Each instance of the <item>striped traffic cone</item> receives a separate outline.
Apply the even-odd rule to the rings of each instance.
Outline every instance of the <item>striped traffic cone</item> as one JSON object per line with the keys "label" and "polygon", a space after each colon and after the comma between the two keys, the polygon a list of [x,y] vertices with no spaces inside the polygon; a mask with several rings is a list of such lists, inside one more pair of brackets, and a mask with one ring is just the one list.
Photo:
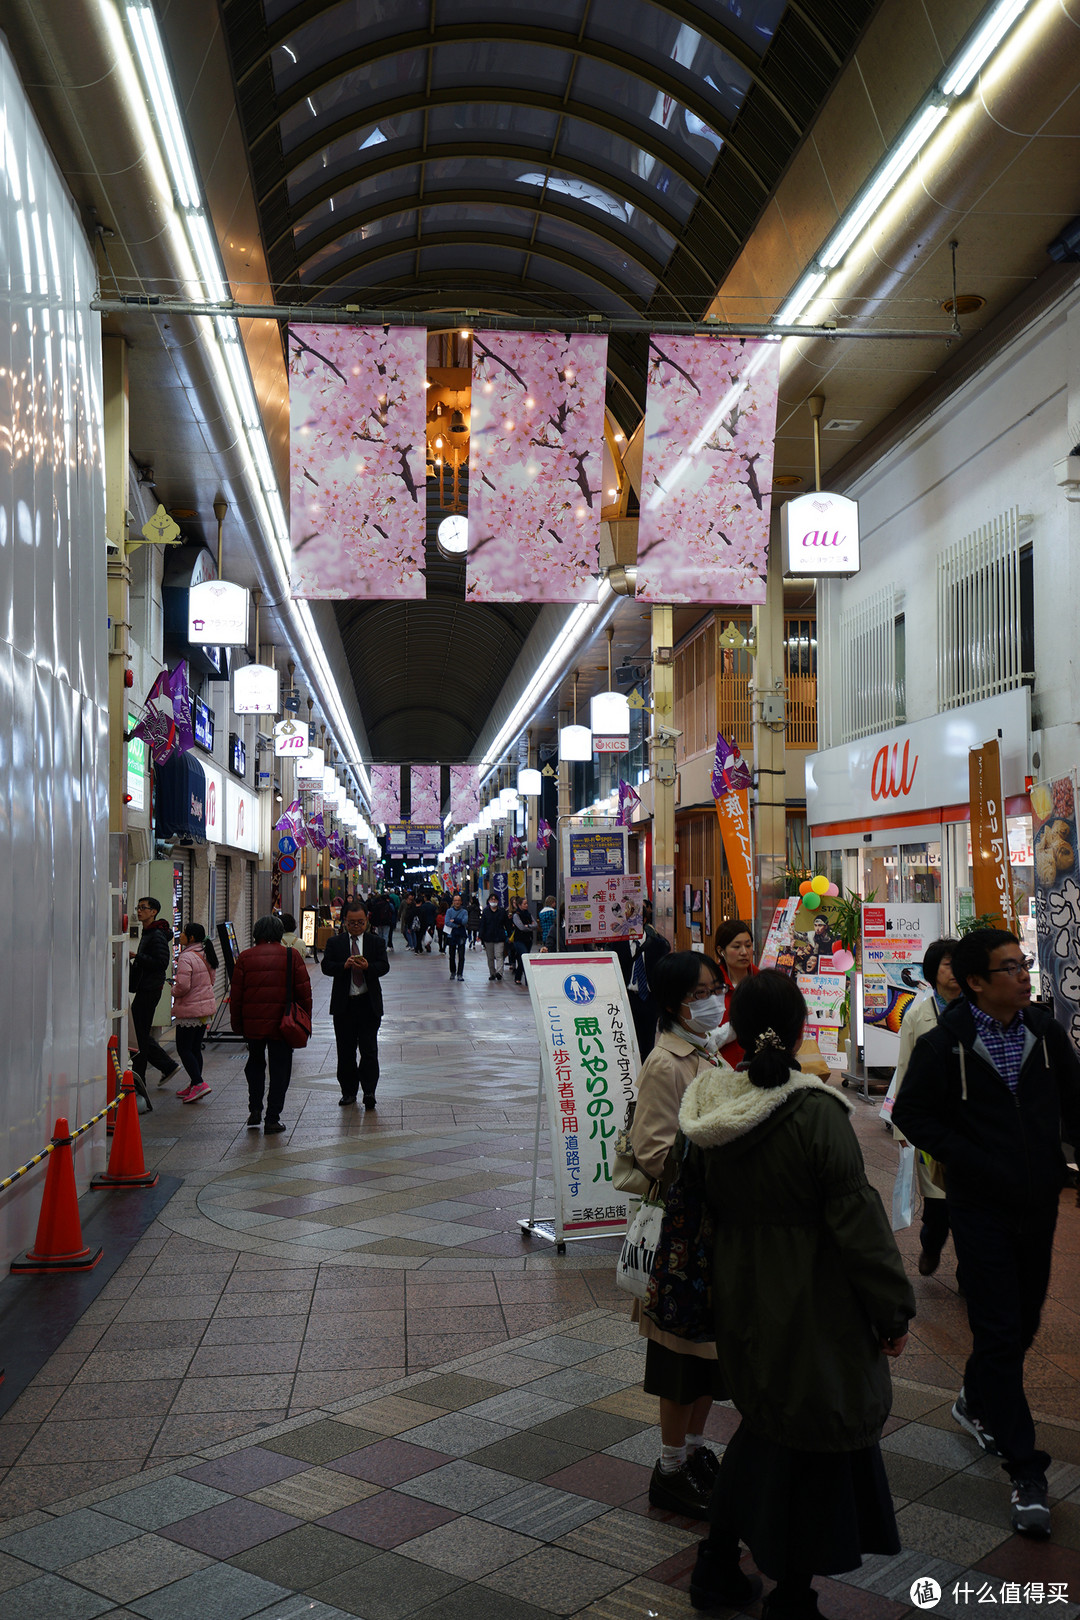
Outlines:
{"label": "striped traffic cone", "polygon": [[32,1248],[11,1263],[11,1273],[37,1273],[92,1269],[102,1257],[102,1247],[92,1249],[83,1243],[73,1160],[72,1140],[67,1119],[59,1116],[55,1124],[35,1242]]}
{"label": "striped traffic cone", "polygon": [[145,1166],[135,1091],[135,1083],[132,1070],[124,1072],[121,1088],[121,1099],[116,1110],[116,1122],[107,1170],[92,1178],[91,1190],[114,1187],[153,1187],[158,1181],[157,1173],[148,1173]]}

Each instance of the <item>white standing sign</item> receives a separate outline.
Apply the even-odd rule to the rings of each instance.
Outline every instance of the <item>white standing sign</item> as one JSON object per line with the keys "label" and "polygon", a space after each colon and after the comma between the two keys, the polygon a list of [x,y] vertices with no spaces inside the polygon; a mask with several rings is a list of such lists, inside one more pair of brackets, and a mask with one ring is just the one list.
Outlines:
{"label": "white standing sign", "polygon": [[883,904],[867,901],[862,906],[862,976],[864,1048],[867,1065],[895,1065],[899,1055],[899,1032],[904,1017],[918,996],[926,993],[921,964],[928,944],[941,936],[941,906],[927,903]]}
{"label": "white standing sign", "polygon": [[280,706],[278,670],[270,666],[254,663],[235,670],[233,676],[233,707],[236,714],[260,713],[267,714],[276,714]]}
{"label": "white standing sign", "polygon": [[624,1123],[627,1105],[635,1096],[640,1060],[620,964],[615,953],[597,952],[590,954],[535,953],[525,958],[526,975],[541,1048],[541,1087],[546,1097],[555,1188],[555,1242],[625,1232],[629,1199],[612,1185],[615,1135]]}
{"label": "white standing sign", "polygon": [[193,645],[228,646],[243,646],[248,638],[249,592],[242,587],[225,581],[212,580],[190,586],[188,601],[188,641]]}

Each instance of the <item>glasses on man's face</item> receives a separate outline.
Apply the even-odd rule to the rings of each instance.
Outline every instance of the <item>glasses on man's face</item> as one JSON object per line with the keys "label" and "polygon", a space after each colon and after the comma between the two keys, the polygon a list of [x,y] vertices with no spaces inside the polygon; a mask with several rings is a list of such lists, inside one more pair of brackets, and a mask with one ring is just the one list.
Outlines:
{"label": "glasses on man's face", "polygon": [[1021,975],[1028,976],[1033,965],[1033,958],[1013,959],[994,968],[987,969],[989,973],[1005,973],[1015,978]]}
{"label": "glasses on man's face", "polygon": [[687,1004],[698,1002],[708,999],[715,994],[715,982],[706,987],[698,986],[694,991],[690,993],[686,999]]}

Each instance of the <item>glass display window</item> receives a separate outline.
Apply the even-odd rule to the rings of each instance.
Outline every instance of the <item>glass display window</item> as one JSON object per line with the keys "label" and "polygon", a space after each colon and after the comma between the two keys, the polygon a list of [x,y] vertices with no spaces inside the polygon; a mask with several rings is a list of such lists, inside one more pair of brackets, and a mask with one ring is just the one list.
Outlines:
{"label": "glass display window", "polygon": [[899,845],[866,846],[861,852],[862,878],[860,893],[865,901],[872,895],[878,903],[895,903],[901,900],[901,882]]}
{"label": "glass display window", "polygon": [[941,874],[942,854],[940,841],[927,841],[900,846],[901,876],[901,901],[907,903],[930,904],[941,904]]}

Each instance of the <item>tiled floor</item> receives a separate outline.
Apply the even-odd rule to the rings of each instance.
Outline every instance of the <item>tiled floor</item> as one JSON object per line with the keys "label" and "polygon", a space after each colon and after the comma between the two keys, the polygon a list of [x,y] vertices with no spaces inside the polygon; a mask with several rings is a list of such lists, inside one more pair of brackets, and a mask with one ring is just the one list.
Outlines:
{"label": "tiled floor", "polygon": [[[692,1613],[686,1590],[700,1529],[647,1507],[647,1479],[658,1449],[655,1402],[641,1393],[641,1346],[612,1282],[612,1242],[573,1245],[565,1257],[517,1232],[530,1197],[537,1068],[526,998],[508,983],[489,987],[482,961],[469,955],[464,985],[450,984],[443,961],[394,953],[378,1109],[374,1115],[337,1108],[325,985],[319,977],[315,1042],[297,1059],[283,1138],[246,1132],[241,1050],[215,1048],[207,1065],[213,1097],[186,1109],[165,1092],[143,1124],[148,1158],[186,1183],[0,1427],[0,1620],[133,1615],[172,1620],[361,1616],[368,1620],[524,1620],[557,1614],[669,1620]],[[1054,1542],[1038,1546],[1009,1535],[1005,1478],[949,1418],[968,1335],[948,1259],[936,1279],[914,1279],[920,1314],[901,1362],[884,1449],[906,1553],[820,1585],[825,1614],[885,1618],[909,1611],[912,1581],[931,1576],[944,1588],[936,1613],[957,1614],[981,1604],[1016,1615],[1041,1602],[1062,1616],[1080,1611],[1079,1216],[1063,1203],[1052,1291],[1028,1378],[1045,1445],[1053,1452]],[[861,1106],[855,1120],[873,1181],[887,1192],[895,1153],[873,1109]],[[718,1407],[710,1431],[722,1446],[738,1417]],[[915,1232],[900,1238],[910,1260]]]}

